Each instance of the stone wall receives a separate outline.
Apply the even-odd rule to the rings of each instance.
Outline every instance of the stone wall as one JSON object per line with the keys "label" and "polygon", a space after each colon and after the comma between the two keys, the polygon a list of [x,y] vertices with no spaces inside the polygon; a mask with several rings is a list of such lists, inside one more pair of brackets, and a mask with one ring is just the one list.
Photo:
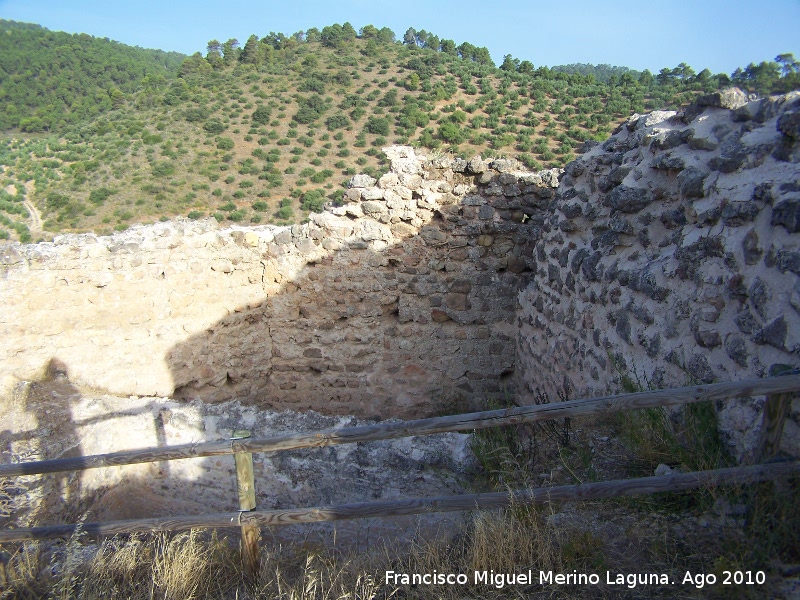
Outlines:
{"label": "stone wall", "polygon": [[[797,368],[800,351],[800,184],[799,147],[800,93],[747,103],[743,93],[734,90],[705,97],[682,113],[660,112],[631,117],[611,138],[568,166],[536,247],[537,275],[522,295],[518,326],[518,374],[523,394],[543,390],[552,397],[580,397],[619,388],[621,376],[630,377],[643,387],[668,387],[766,376],[786,364]],[[720,407],[721,422],[740,454],[753,443],[759,421],[759,402],[736,402]],[[788,424],[786,441],[800,455],[800,433],[795,422]],[[796,400],[793,407],[796,422],[800,407]]]}
{"label": "stone wall", "polygon": [[344,206],[311,215],[308,223],[287,228],[268,227],[219,229],[214,221],[161,223],[106,237],[66,235],[38,245],[6,245],[2,251],[2,299],[0,364],[7,388],[19,380],[35,379],[55,358],[73,382],[117,394],[156,395],[219,401],[237,398],[266,408],[315,409],[330,413],[382,417],[412,417],[482,406],[488,394],[500,393],[511,384],[515,361],[517,295],[533,276],[533,236],[558,185],[558,172],[522,173],[513,162],[418,158],[411,148],[391,148],[392,171],[377,182],[361,175],[353,179]]}
{"label": "stone wall", "polygon": [[[3,246],[0,255],[0,374],[7,390],[20,380],[37,378],[46,365],[60,364],[73,382],[117,394],[156,395],[215,402],[236,399],[263,407],[375,417],[418,417],[484,406],[488,397],[504,394],[524,404],[537,389],[556,399],[618,390],[622,375],[654,388],[767,375],[777,365],[797,366],[800,349],[800,248],[799,94],[747,103],[740,91],[708,96],[681,113],[659,112],[630,118],[612,137],[560,171],[525,172],[513,161],[420,156],[408,147],[386,148],[393,169],[377,182],[363,175],[353,178],[342,205],[311,216],[308,223],[289,227],[219,228],[215,222],[178,221],[136,228],[110,237],[64,235],[47,244]],[[753,440],[759,403],[727,404],[720,416],[740,451]],[[800,438],[793,422],[787,440]]]}

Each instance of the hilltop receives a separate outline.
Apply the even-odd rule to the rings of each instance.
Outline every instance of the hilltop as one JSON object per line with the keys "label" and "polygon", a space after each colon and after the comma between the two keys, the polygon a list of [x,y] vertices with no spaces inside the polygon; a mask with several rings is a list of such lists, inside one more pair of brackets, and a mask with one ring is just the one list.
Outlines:
{"label": "hilltop", "polygon": [[[407,144],[466,157],[515,157],[531,169],[562,166],[573,160],[586,141],[605,139],[613,128],[633,113],[684,106],[694,97],[729,84],[729,76],[694,70],[686,64],[654,74],[603,65],[571,65],[550,69],[508,56],[497,68],[486,49],[409,28],[400,42],[392,31],[367,25],[358,32],[348,23],[286,35],[251,36],[241,48],[237,40],[210,40],[205,57],[200,52],[178,63],[179,55],[133,48],[88,36],[53,33],[41,28],[5,22],[6,34],[46,48],[40,52],[18,52],[12,62],[0,52],[2,68],[17,80],[18,118],[2,122],[8,130],[0,146],[0,162],[3,166],[0,237],[24,240],[49,239],[54,233],[94,231],[101,234],[178,215],[245,224],[301,222],[328,202],[341,203],[344,183],[359,171],[378,178],[389,166],[379,148],[389,144]],[[35,101],[37,89],[58,89],[57,71],[41,70],[44,64],[65,66],[46,57],[65,43],[78,44],[82,51],[69,54],[74,94],[59,108],[51,95]],[[772,79],[754,65],[739,73],[739,84],[758,92],[790,84],[774,66]],[[32,206],[22,204],[27,197],[41,214],[43,231],[30,231]],[[92,76],[101,60],[106,79]],[[789,75],[796,76],[795,63],[788,59]],[[69,116],[59,120],[46,117],[57,113]]]}

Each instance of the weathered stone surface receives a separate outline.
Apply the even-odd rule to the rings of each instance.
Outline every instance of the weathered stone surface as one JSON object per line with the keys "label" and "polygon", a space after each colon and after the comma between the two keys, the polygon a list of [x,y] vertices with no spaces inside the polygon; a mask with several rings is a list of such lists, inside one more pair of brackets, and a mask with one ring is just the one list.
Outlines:
{"label": "weathered stone surface", "polygon": [[763,252],[759,245],[759,239],[755,229],[751,229],[744,237],[742,241],[742,249],[746,265],[753,265],[757,264],[763,254]]}
{"label": "weathered stone surface", "polygon": [[451,317],[444,311],[437,309],[432,309],[431,314],[431,319],[435,322],[441,323],[442,322],[450,321]]}
{"label": "weathered stone surface", "polygon": [[752,284],[748,290],[748,294],[751,304],[762,318],[766,318],[766,310],[771,298],[771,294],[766,284],[760,277],[756,277]]}
{"label": "weathered stone surface", "polygon": [[719,332],[714,330],[700,329],[695,332],[695,339],[699,346],[706,348],[714,348],[721,345],[721,338]]}
{"label": "weathered stone surface", "polygon": [[494,170],[500,173],[506,173],[520,170],[520,165],[517,161],[509,159],[495,159],[489,163],[489,167]]}
{"label": "weathered stone surface", "polygon": [[697,150],[715,151],[718,147],[718,143],[706,137],[692,137],[688,143],[690,149]]}
{"label": "weathered stone surface", "polygon": [[[395,173],[390,172],[383,175],[378,181],[378,186],[384,189],[396,187],[400,185],[400,181],[398,175]],[[375,184],[373,182],[372,184],[361,186],[362,187],[370,187]]]}
{"label": "weathered stone surface", "polygon": [[740,140],[738,136],[732,134],[727,137],[720,146],[720,155],[709,160],[708,165],[711,169],[725,173],[731,173],[743,166],[747,158],[747,150]]}
{"label": "weathered stone surface", "polygon": [[732,111],[731,117],[734,122],[745,122],[753,120],[758,110],[758,101],[750,102],[737,108]]}
{"label": "weathered stone surface", "polygon": [[641,188],[633,188],[620,185],[613,190],[609,195],[609,202],[613,210],[618,210],[624,213],[635,213],[640,211],[652,202],[652,196],[648,190]]}
{"label": "weathered stone surface", "polygon": [[672,156],[668,154],[661,154],[651,162],[651,167],[656,169],[669,170],[682,170],[685,166],[684,160],[678,156]]}
{"label": "weathered stone surface", "polygon": [[690,167],[681,172],[678,178],[680,193],[687,198],[703,198],[705,194],[704,187],[704,182],[709,173],[700,170],[694,167]]}
{"label": "weathered stone surface", "polygon": [[653,140],[650,145],[651,149],[656,150],[668,150],[679,146],[687,142],[691,135],[691,130],[678,131],[676,130],[658,134]]}
{"label": "weathered stone surface", "polygon": [[445,303],[448,308],[461,311],[469,310],[471,307],[471,303],[468,294],[462,293],[448,293],[445,297]]}
{"label": "weathered stone surface", "polygon": [[353,188],[368,188],[373,186],[377,183],[375,179],[365,174],[358,174],[353,177],[348,183],[348,187]]}
{"label": "weathered stone surface", "polygon": [[384,199],[385,195],[385,190],[377,187],[368,187],[361,189],[361,196],[362,200],[371,201]]}
{"label": "weathered stone surface", "polygon": [[749,310],[745,309],[737,314],[735,319],[735,323],[739,330],[740,331],[745,334],[752,334],[758,329],[759,323]]}
{"label": "weathered stone surface", "polygon": [[776,260],[776,265],[781,272],[791,271],[793,273],[800,275],[800,252],[791,250],[782,250],[777,253]]}
{"label": "weathered stone surface", "polygon": [[447,243],[447,236],[438,227],[432,226],[424,226],[420,232],[420,234],[427,244],[432,245],[441,245]]}
{"label": "weathered stone surface", "polygon": [[771,224],[774,226],[783,225],[790,233],[796,233],[800,232],[800,197],[796,198],[788,198],[783,200],[774,206],[772,210]]}
{"label": "weathered stone surface", "polygon": [[800,111],[787,111],[780,116],[777,122],[777,129],[784,135],[795,140],[800,140]]}
{"label": "weathered stone surface", "polygon": [[[619,185],[632,170],[630,166],[626,165],[620,165],[613,168],[609,173],[607,177],[609,182],[614,185]],[[575,171],[575,168],[572,169]]]}
{"label": "weathered stone surface", "polygon": [[782,350],[785,346],[785,342],[788,330],[787,324],[783,316],[780,316],[756,333],[753,340],[756,344],[766,344]]}
{"label": "weathered stone surface", "polygon": [[483,220],[487,220],[492,218],[496,210],[491,206],[487,204],[480,207],[478,211],[478,217]]}
{"label": "weathered stone surface", "polygon": [[747,223],[752,222],[759,213],[759,209],[755,202],[751,201],[744,202],[733,202],[726,205],[723,209],[720,217],[727,226],[740,226]]}
{"label": "weathered stone surface", "polygon": [[[475,408],[502,382],[522,398],[540,388],[553,397],[608,393],[633,366],[647,379],[665,387],[690,376],[699,381],[762,376],[763,365],[794,360],[798,333],[800,249],[796,220],[796,171],[759,149],[777,143],[795,144],[774,125],[790,104],[771,103],[765,128],[735,126],[728,110],[709,110],[680,132],[673,114],[639,116],[568,167],[563,185],[558,170],[524,174],[517,163],[465,164],[468,178],[451,156],[431,163],[408,148],[390,149],[391,175],[347,190],[347,198],[361,201],[310,215],[308,223],[290,228],[265,227],[220,229],[216,223],[157,224],[108,238],[60,236],[56,243],[13,247],[0,266],[0,371],[4,382],[36,371],[53,356],[61,358],[80,381],[129,393],[155,392],[218,402],[231,398],[305,410],[315,398],[326,398],[324,409],[333,413],[390,416],[423,416],[438,412],[442,403]],[[666,167],[673,158],[688,166],[678,175],[649,168],[652,161]],[[720,148],[692,149],[692,139],[719,140]],[[743,153],[743,172],[729,171],[725,162]],[[711,174],[696,165],[716,159],[720,168]],[[611,187],[607,195],[596,190],[603,173]]]}
{"label": "weathered stone surface", "polygon": [[679,209],[670,210],[666,211],[660,216],[660,220],[667,229],[674,229],[686,225],[687,223],[686,215],[683,209],[679,208]]}
{"label": "weathered stone surface", "polygon": [[375,216],[386,215],[390,211],[385,203],[370,201],[366,201],[361,204],[361,209],[366,215]]}
{"label": "weathered stone surface", "polygon": [[700,106],[705,106],[732,109],[736,109],[747,104],[747,94],[740,89],[735,87],[731,87],[720,91],[701,96],[697,99],[696,103]]}
{"label": "weathered stone surface", "polygon": [[480,174],[484,173],[487,169],[487,165],[485,161],[479,156],[475,156],[469,161],[468,166],[469,171],[474,174]]}
{"label": "weathered stone surface", "polygon": [[[795,109],[785,97],[748,106],[747,127],[739,127],[722,104],[736,106],[736,92],[732,103],[720,96],[708,101],[716,110],[695,109],[678,116],[691,126],[678,131],[673,116],[636,117],[617,129],[611,139],[569,165],[554,201],[555,213],[543,221],[535,250],[537,277],[520,297],[522,308],[518,356],[524,365],[519,377],[530,390],[546,388],[553,397],[563,388],[565,372],[577,391],[569,397],[602,392],[604,385],[614,387],[619,372],[636,372],[664,385],[687,374],[698,383],[763,375],[763,366],[779,359],[789,364],[799,333],[791,316],[800,314],[800,293],[795,274],[800,274],[800,241],[796,216],[795,171],[768,154],[771,147],[785,144],[780,160],[795,160],[794,140],[776,129],[779,116]],[[742,432],[753,438],[757,411],[747,423],[733,410],[720,413],[721,425],[739,456],[747,446]],[[650,196],[626,205],[630,189],[646,190]],[[615,369],[601,359],[614,356]],[[623,183],[618,170],[623,165],[627,173]],[[675,178],[674,171],[683,164],[683,170]]]}
{"label": "weathered stone surface", "polygon": [[290,244],[292,240],[292,235],[290,229],[285,229],[275,234],[274,239],[275,243],[282,245]]}
{"label": "weathered stone surface", "polygon": [[696,381],[700,383],[712,383],[715,379],[714,373],[709,364],[706,355],[696,354],[691,356],[686,365],[686,370],[692,377]]}
{"label": "weathered stone surface", "polygon": [[745,341],[742,337],[735,335],[731,335],[728,339],[725,344],[726,353],[736,364],[742,367],[748,367],[748,362],[749,354],[747,350],[747,345]]}

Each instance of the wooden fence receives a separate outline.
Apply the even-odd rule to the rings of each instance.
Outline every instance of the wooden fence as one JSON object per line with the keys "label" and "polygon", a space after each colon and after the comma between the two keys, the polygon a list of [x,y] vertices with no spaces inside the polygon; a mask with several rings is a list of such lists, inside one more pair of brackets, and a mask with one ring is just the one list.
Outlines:
{"label": "wooden fence", "polygon": [[358,503],[327,507],[264,511],[255,511],[255,487],[253,479],[252,453],[325,446],[486,428],[624,410],[670,406],[707,401],[725,401],[735,398],[767,395],[759,444],[752,462],[763,463],[777,454],[792,393],[800,390],[800,375],[792,374],[781,377],[650,391],[423,419],[252,439],[248,431],[238,431],[228,440],[154,448],[0,466],[0,478],[141,463],[231,454],[235,455],[240,511],[230,513],[101,522],[0,530],[0,543],[71,536],[77,532],[99,536],[137,532],[169,531],[196,528],[241,527],[243,566],[248,575],[255,575],[258,565],[258,535],[260,527],[350,519],[508,507],[511,502],[528,503],[591,499],[682,490],[705,486],[754,482],[800,474],[800,461],[779,462],[672,475],[543,488],[505,493],[471,494],[434,498]]}

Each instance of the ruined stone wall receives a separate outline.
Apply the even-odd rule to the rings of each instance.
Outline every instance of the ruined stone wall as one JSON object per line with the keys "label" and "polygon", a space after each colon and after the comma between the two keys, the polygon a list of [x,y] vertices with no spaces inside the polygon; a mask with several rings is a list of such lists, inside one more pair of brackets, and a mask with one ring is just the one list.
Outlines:
{"label": "ruined stone wall", "polygon": [[237,398],[267,408],[313,409],[329,413],[404,418],[482,406],[488,394],[504,393],[514,371],[517,297],[533,275],[533,237],[558,184],[556,171],[537,174],[514,172],[514,162],[418,158],[410,148],[387,149],[393,169],[378,182],[358,175],[347,192],[347,205],[312,215],[307,225],[220,229],[214,221],[160,223],[107,237],[64,235],[50,243],[4,246],[1,261],[0,365],[6,389],[21,379],[36,379],[51,363],[66,371],[73,382],[117,394],[156,395],[219,401]]}
{"label": "ruined stone wall", "polygon": [[[291,227],[219,228],[215,222],[180,221],[140,227],[109,237],[62,235],[49,244],[3,246],[0,256],[0,374],[7,389],[20,379],[34,379],[47,367],[65,370],[72,381],[118,394],[155,395],[211,401],[238,399],[264,407],[377,417],[416,417],[484,406],[488,397],[502,394],[526,404],[538,390],[556,399],[619,391],[623,375],[652,388],[765,376],[778,365],[797,366],[800,349],[800,173],[798,153],[799,94],[747,103],[740,91],[709,96],[682,113],[660,112],[630,118],[611,138],[568,166],[559,185],[559,171],[524,172],[512,161],[419,156],[407,147],[386,148],[393,170],[376,182],[365,175],[353,178],[342,205],[311,216],[308,223]],[[753,441],[761,407],[758,401],[728,404],[720,410],[722,422],[740,452]],[[785,443],[800,445],[797,401]]]}
{"label": "ruined stone wall", "polygon": [[[537,276],[521,297],[519,321],[518,374],[523,394],[543,390],[551,396],[573,398],[618,391],[621,376],[631,377],[642,387],[666,387],[767,376],[781,365],[798,366],[800,350],[800,148],[800,94],[750,102],[737,90],[708,96],[682,113],[662,112],[632,117],[608,140],[568,166],[536,246]],[[753,443],[760,421],[759,402],[736,402],[720,408],[721,425],[740,454]],[[784,442],[800,455],[800,431],[797,426],[800,404],[796,400]]]}

